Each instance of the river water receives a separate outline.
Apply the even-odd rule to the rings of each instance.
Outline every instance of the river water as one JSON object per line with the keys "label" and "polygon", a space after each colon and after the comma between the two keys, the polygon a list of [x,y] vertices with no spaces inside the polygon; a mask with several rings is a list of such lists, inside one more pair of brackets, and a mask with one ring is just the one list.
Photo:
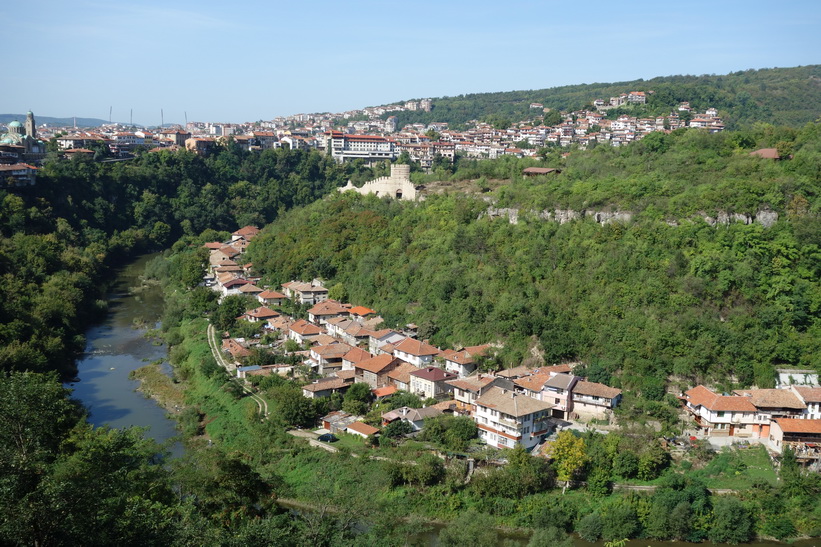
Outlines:
{"label": "river water", "polygon": [[[130,372],[149,363],[166,357],[166,347],[146,338],[147,328],[157,328],[163,309],[162,291],[158,286],[140,287],[140,278],[146,263],[157,255],[144,255],[119,271],[107,297],[109,310],[103,322],[91,327],[86,333],[87,343],[85,353],[77,364],[79,381],[69,384],[73,390],[73,396],[81,401],[90,411],[89,421],[94,425],[121,428],[133,426],[149,427],[148,436],[162,443],[176,436],[175,422],[167,417],[166,412],[152,400],[135,391],[139,383],[128,378]],[[181,449],[178,445],[172,448],[172,453],[178,454]]]}

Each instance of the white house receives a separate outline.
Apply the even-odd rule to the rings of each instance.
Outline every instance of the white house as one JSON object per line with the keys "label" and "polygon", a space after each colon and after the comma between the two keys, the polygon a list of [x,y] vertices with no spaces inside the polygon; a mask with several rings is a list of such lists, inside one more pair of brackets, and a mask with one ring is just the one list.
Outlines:
{"label": "white house", "polygon": [[473,417],[479,430],[480,438],[489,445],[500,448],[513,448],[519,444],[529,450],[541,442],[551,429],[549,418],[552,405],[499,387],[492,387],[475,401],[475,411]]}

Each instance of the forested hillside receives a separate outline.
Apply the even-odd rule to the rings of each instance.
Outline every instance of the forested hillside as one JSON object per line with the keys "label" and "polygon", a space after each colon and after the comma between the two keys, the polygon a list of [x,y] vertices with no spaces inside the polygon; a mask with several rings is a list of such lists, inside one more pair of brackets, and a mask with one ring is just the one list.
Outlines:
{"label": "forested hillside", "polygon": [[696,111],[702,112],[709,107],[717,108],[729,129],[737,129],[759,122],[796,126],[818,119],[821,114],[821,65],[811,65],[803,67],[750,70],[723,75],[683,75],[622,82],[584,84],[537,90],[471,94],[433,99],[432,112],[414,111],[392,112],[385,115],[397,115],[399,128],[409,123],[447,122],[457,127],[470,120],[507,120],[513,122],[530,118],[539,113],[529,108],[531,103],[539,103],[548,108],[565,111],[578,110],[590,105],[597,98],[604,99],[631,91],[654,91],[648,97],[646,106],[628,109],[632,114],[642,116],[670,114],[683,101],[688,101]]}
{"label": "forested hillside", "polygon": [[[793,159],[778,162],[749,156],[750,149],[773,137],[773,129],[757,134],[711,134],[687,131],[646,139],[624,149],[604,148],[570,154],[561,176],[523,180],[518,174],[527,162],[509,159],[465,165],[470,174],[492,177],[508,173],[510,184],[480,198],[459,194],[431,195],[422,203],[395,202],[349,194],[330,198],[284,216],[265,230],[248,249],[254,264],[273,282],[318,276],[343,289],[346,299],[378,309],[394,325],[412,321],[420,326],[420,336],[437,344],[458,346],[498,341],[504,343],[503,365],[516,365],[538,353],[549,363],[570,359],[599,364],[615,383],[651,398],[659,397],[671,377],[686,385],[708,380],[743,385],[771,386],[776,365],[821,368],[821,290],[817,281],[821,275],[818,168],[821,145],[818,126],[812,123],[799,132],[784,131],[777,136],[794,149]],[[601,225],[591,218],[564,223],[544,220],[536,213],[555,208],[631,210],[632,220]],[[770,227],[734,222],[712,226],[701,218],[725,212],[752,215],[763,209],[775,211],[781,219]],[[490,204],[521,209],[517,224],[484,214]]]}

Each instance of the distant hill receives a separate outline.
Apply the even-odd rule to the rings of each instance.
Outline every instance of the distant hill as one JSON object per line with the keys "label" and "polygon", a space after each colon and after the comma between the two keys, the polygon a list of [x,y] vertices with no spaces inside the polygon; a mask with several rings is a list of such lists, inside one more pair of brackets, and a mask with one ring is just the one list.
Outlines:
{"label": "distant hill", "polygon": [[821,65],[810,65],[802,67],[749,70],[723,75],[680,75],[622,82],[583,84],[536,90],[471,94],[433,99],[432,112],[412,111],[385,114],[397,116],[400,127],[409,123],[447,122],[457,126],[474,119],[489,121],[519,121],[536,115],[538,111],[530,108],[530,103],[540,103],[545,107],[566,111],[581,109],[598,98],[604,99],[631,91],[652,91],[645,106],[628,107],[623,110],[641,116],[667,114],[682,101],[689,101],[694,111],[703,112],[708,106],[717,108],[728,129],[737,129],[759,121],[796,127],[821,118]]}
{"label": "distant hill", "polygon": [[[74,117],[59,118],[43,116],[39,116],[35,111],[35,120],[38,126],[45,124],[52,126],[73,126],[75,122]],[[109,122],[106,120],[91,118],[82,118],[78,117],[76,120],[77,127],[98,127]],[[26,114],[0,114],[0,124],[7,124],[16,120],[22,123],[26,118]]]}

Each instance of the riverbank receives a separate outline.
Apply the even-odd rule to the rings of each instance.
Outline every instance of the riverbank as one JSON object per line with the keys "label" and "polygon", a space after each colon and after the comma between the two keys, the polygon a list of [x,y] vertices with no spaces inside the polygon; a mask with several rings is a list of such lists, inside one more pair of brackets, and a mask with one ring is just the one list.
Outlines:
{"label": "riverbank", "polygon": [[154,400],[157,404],[170,413],[180,413],[185,407],[185,391],[182,385],[174,382],[172,378],[162,370],[163,362],[153,362],[131,372],[128,377],[139,382],[137,390],[146,397]]}

